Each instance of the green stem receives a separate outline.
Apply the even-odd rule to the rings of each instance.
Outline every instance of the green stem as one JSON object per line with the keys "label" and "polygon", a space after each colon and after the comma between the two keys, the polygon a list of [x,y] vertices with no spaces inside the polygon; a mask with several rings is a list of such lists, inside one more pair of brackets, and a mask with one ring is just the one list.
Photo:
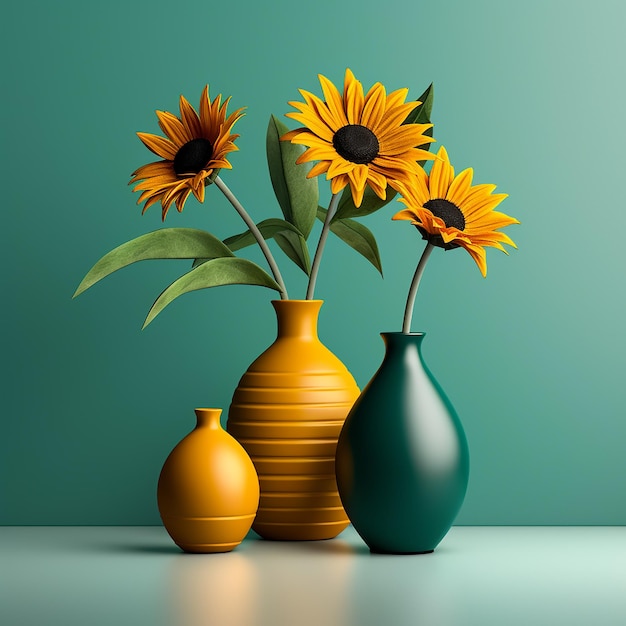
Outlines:
{"label": "green stem", "polygon": [[414,305],[419,285],[428,259],[434,247],[430,242],[428,242],[422,254],[416,269],[410,288],[407,300],[404,316],[402,331],[403,334],[410,334],[410,329],[413,313]]}
{"label": "green stem", "polygon": [[214,182],[226,197],[238,213],[255,238],[269,265],[273,275],[280,288],[280,294],[282,300],[288,300],[287,290],[278,267],[270,250],[262,234],[254,222],[241,204],[219,176],[216,176]]}
{"label": "green stem", "polygon": [[335,214],[339,203],[340,194],[333,194],[330,202],[316,251],[309,279],[306,295],[306,299],[310,301],[313,297],[322,256],[325,245],[327,239],[331,221]]}

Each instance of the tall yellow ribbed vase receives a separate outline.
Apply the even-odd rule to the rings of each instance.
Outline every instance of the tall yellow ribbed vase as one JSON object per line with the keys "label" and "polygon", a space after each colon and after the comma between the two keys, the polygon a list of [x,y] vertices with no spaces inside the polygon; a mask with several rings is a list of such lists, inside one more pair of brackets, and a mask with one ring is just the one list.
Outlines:
{"label": "tall yellow ribbed vase", "polygon": [[259,508],[252,529],[264,538],[276,540],[320,540],[336,537],[349,523],[338,494],[335,476],[335,455],[338,436],[347,415],[359,393],[355,380],[341,361],[319,341],[317,330],[318,316],[323,300],[281,300],[272,302],[277,315],[278,329],[276,341],[254,361],[243,376],[234,394],[228,417],[227,429],[242,445],[251,457],[259,476],[261,494]]}

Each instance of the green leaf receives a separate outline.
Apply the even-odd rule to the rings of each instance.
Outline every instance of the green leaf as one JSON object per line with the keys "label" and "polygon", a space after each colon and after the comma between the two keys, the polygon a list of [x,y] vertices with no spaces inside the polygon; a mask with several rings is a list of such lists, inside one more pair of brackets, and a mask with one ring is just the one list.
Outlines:
{"label": "green leaf", "polygon": [[[302,234],[297,227],[286,221],[278,218],[270,218],[256,224],[265,239],[273,238],[276,233],[283,231],[291,231],[301,236]],[[229,237],[222,242],[233,252],[257,243],[253,234],[248,230],[239,234]]]}
{"label": "green leaf", "polygon": [[434,88],[432,82],[421,96],[416,99],[422,103],[412,111],[411,111],[405,120],[404,124],[412,123],[421,124],[426,124],[431,122],[431,117],[434,95]]}
{"label": "green leaf", "polygon": [[[331,221],[330,230],[351,247],[367,259],[379,272],[382,277],[382,266],[378,246],[373,233],[365,226],[353,219],[346,218],[344,219]],[[327,210],[318,206],[317,218],[324,222],[326,218]]]}
{"label": "green leaf", "polygon": [[315,222],[319,195],[317,176],[308,180],[307,175],[311,168],[311,164],[307,163],[297,165],[296,160],[304,152],[305,148],[287,141],[281,141],[280,137],[290,130],[286,125],[272,115],[269,121],[266,138],[266,148],[269,171],[272,184],[276,197],[286,220],[297,228],[307,239]]}
{"label": "green leaf", "polygon": [[236,257],[224,257],[209,260],[188,272],[175,281],[163,291],[151,307],[144,323],[143,328],[150,324],[159,313],[176,298],[185,293],[196,290],[226,285],[241,284],[263,286],[280,292],[280,288],[273,278],[257,265],[249,260]]}
{"label": "green leaf", "polygon": [[281,249],[307,276],[310,275],[311,268],[309,252],[305,238],[301,234],[286,230],[275,233],[274,238],[277,244]]}
{"label": "green leaf", "polygon": [[193,259],[199,257],[209,258],[228,257],[234,256],[230,249],[219,239],[206,231],[189,228],[164,228],[141,236],[123,244],[106,254],[91,268],[78,287],[73,297],[75,297],[103,278],[116,271],[133,263],[144,260],[165,259]]}
{"label": "green leaf", "polygon": [[[294,226],[287,221],[276,218],[269,218],[256,225],[265,239],[273,238],[286,255],[294,262],[308,275],[310,274],[310,257],[306,240],[301,232]],[[251,232],[248,230],[223,240],[225,244],[233,251],[237,251],[257,242]],[[195,267],[207,260],[206,259],[196,259],[193,265]]]}

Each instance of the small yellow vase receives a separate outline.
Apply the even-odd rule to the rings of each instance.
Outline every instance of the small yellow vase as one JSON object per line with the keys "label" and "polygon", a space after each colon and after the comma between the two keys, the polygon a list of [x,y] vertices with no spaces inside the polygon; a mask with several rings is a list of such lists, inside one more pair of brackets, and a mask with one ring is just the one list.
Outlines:
{"label": "small yellow vase", "polygon": [[245,448],[254,462],[259,476],[261,491],[260,503],[253,529],[264,538],[278,540],[316,540],[333,538],[350,524],[338,494],[335,476],[335,454],[338,437],[346,417],[359,393],[356,382],[345,366],[317,337],[317,322],[322,300],[281,300],[272,302],[277,314],[278,334],[276,341],[252,363],[238,385],[229,410],[227,429]]}
{"label": "small yellow vase", "polygon": [[259,481],[252,461],[240,444],[221,427],[220,421],[221,409],[201,408],[195,410],[197,421],[197,427],[178,443],[166,460],[160,475],[157,491],[159,511],[165,528],[177,545],[186,552],[203,553],[228,552],[240,543],[251,528],[259,503]]}

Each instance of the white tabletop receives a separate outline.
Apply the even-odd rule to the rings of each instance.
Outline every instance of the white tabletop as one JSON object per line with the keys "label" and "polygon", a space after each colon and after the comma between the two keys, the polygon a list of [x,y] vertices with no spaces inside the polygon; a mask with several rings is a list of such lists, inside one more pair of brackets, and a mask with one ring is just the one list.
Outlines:
{"label": "white tabletop", "polygon": [[267,626],[589,626],[626,626],[626,527],[454,527],[433,554],[409,556],[372,555],[351,527],[334,540],[318,542],[272,542],[250,537],[231,553],[212,555],[189,555],[181,553],[161,527],[0,527],[0,623],[4,626]]}

